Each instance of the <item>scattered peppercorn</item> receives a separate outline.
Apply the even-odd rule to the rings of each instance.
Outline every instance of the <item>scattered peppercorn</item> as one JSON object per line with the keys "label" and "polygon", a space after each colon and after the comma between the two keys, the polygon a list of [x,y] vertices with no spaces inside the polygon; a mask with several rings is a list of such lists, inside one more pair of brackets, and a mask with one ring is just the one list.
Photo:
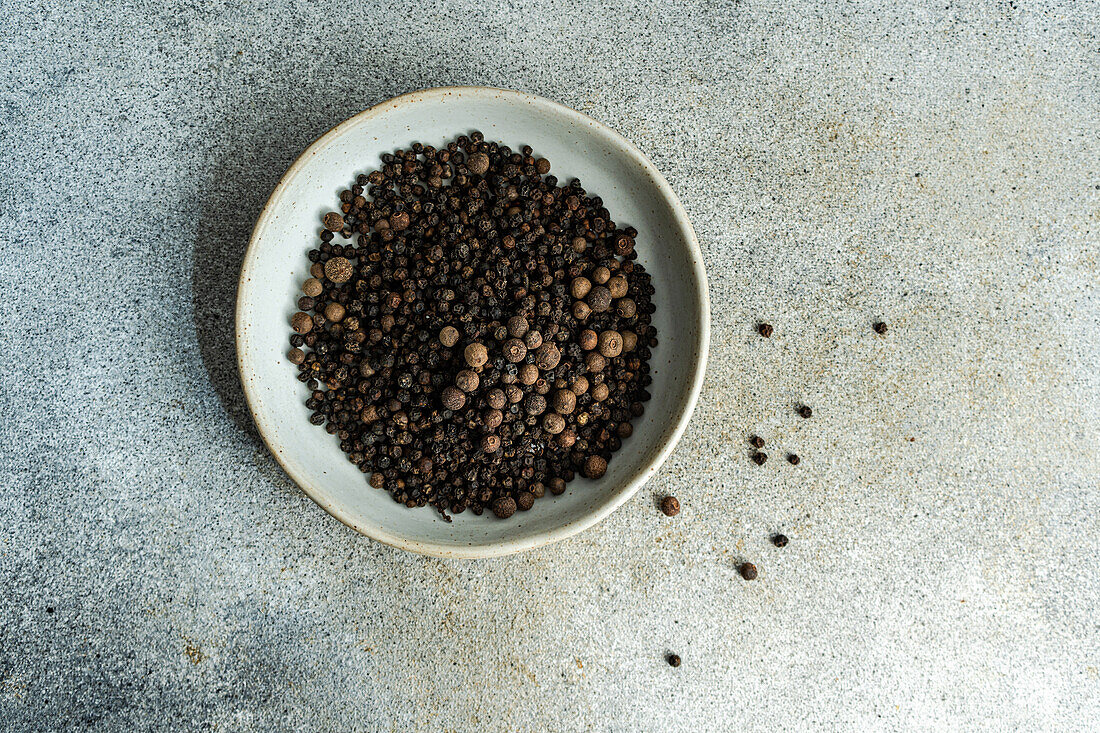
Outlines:
{"label": "scattered peppercorn", "polygon": [[796,454],[791,453],[787,457],[788,462],[792,465],[796,465],[797,466],[800,462],[800,457]]}
{"label": "scattered peppercorn", "polygon": [[662,499],[660,506],[661,510],[665,515],[670,517],[675,516],[680,512],[680,504],[677,498],[673,496],[667,496]]}
{"label": "scattered peppercorn", "polygon": [[767,458],[767,454],[763,452],[758,451],[752,454],[752,460],[758,465],[762,465],[766,462]]}
{"label": "scattered peppercorn", "polygon": [[773,328],[770,324],[766,323],[762,323],[758,325],[758,331],[760,335],[766,338],[770,338],[773,333]]}
{"label": "scattered peppercorn", "polygon": [[745,562],[740,565],[739,572],[744,579],[750,581],[756,579],[758,576],[758,571],[756,567],[753,563]]}
{"label": "scattered peppercorn", "polygon": [[576,180],[559,187],[547,161],[526,148],[517,152],[473,132],[438,148],[421,144],[383,155],[381,169],[358,175],[354,185],[340,193],[340,208],[325,215],[319,242],[309,251],[310,277],[302,283],[288,357],[309,389],[310,423],[323,426],[374,486],[409,507],[433,505],[441,514],[490,511],[502,519],[529,508],[547,493],[559,495],[578,474],[595,480],[605,476],[610,458],[633,433],[632,421],[642,416],[652,382],[649,363],[658,340],[652,322],[654,287],[636,252],[637,230],[617,227],[600,198],[587,193]]}
{"label": "scattered peppercorn", "polygon": [[886,323],[881,321],[873,324],[873,330],[877,333],[881,335],[887,332],[888,328]]}
{"label": "scattered peppercorn", "polygon": [[667,663],[671,666],[675,668],[681,666],[682,661],[680,656],[676,654],[669,654],[667,657]]}
{"label": "scattered peppercorn", "polygon": [[753,447],[757,449],[762,449],[765,445],[765,441],[759,436],[754,435],[749,438],[749,444]]}
{"label": "scattered peppercorn", "polygon": [[813,413],[812,410],[809,406],[803,405],[798,407],[797,413],[803,418],[811,418]]}
{"label": "scattered peppercorn", "polygon": [[779,548],[785,547],[788,544],[789,540],[787,536],[781,533],[777,533],[772,537],[772,541],[775,546]]}

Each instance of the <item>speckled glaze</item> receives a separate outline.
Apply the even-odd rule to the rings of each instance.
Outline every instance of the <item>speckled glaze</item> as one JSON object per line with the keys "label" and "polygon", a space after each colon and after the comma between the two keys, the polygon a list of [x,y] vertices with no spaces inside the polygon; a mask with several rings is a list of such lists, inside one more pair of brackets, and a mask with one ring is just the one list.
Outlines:
{"label": "speckled glaze", "polygon": [[[634,145],[607,127],[578,112],[530,94],[483,87],[444,87],[407,94],[372,107],[335,127],[311,145],[283,177],[259,217],[240,274],[236,319],[238,363],[244,391],[261,436],[282,467],[315,502],[346,525],[378,541],[417,553],[443,557],[488,557],[526,550],[568,537],[598,522],[633,495],[660,466],[685,429],[701,389],[709,341],[709,306],[705,272],[693,228],[677,197],[658,171]],[[309,423],[305,389],[284,357],[296,293],[310,266],[305,253],[315,239],[321,215],[336,206],[338,193],[359,173],[378,167],[380,154],[418,141],[437,145],[475,128],[515,149],[527,143],[550,160],[560,181],[578,177],[589,192],[600,195],[618,223],[637,227],[639,259],[653,276],[659,344],[652,358],[653,398],[601,481],[575,479],[563,496],[547,496],[508,521],[465,513],[447,523],[432,508],[408,509],[367,484],[365,477],[341,452],[335,439]]]}

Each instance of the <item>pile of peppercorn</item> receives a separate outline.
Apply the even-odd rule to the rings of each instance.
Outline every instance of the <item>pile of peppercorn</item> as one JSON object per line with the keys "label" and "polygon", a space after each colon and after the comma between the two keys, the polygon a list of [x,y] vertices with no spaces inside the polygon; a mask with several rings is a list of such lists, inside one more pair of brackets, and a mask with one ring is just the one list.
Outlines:
{"label": "pile of peppercorn", "polygon": [[382,155],[382,168],[357,177],[355,185],[340,193],[340,212],[325,214],[320,246],[308,252],[312,266],[293,318],[289,358],[312,393],[306,402],[312,421],[339,439],[341,448],[377,488],[410,507],[432,505],[442,514],[491,510],[501,519],[528,508],[547,491],[560,495],[577,473],[598,480],[650,397],[649,359],[658,339],[651,323],[653,287],[635,252],[636,229],[618,228],[598,196],[588,196],[577,180],[560,187],[546,159],[533,157],[530,146],[515,152],[474,132],[440,148],[414,143],[410,149]]}

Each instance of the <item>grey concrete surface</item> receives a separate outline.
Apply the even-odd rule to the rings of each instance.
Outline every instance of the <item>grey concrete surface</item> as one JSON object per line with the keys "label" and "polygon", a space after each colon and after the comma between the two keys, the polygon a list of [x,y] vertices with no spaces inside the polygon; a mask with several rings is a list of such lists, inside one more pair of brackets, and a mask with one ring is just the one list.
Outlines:
{"label": "grey concrete surface", "polygon": [[[0,318],[5,367],[0,380],[0,728],[7,730],[593,730],[1094,730],[1100,717],[1100,42],[1098,2],[888,3],[557,2],[553,3],[123,2],[0,3]],[[356,536],[318,509],[280,471],[251,428],[234,372],[232,317],[236,274],[253,220],[281,173],[314,137],[350,114],[403,91],[457,82],[523,88],[585,111],[633,139],[664,171],[694,219],[706,259],[714,309],[713,352],[701,401],[687,436],[655,480],[599,527],[548,549],[488,562],[435,561],[401,553]],[[749,463],[745,437],[761,433],[773,457],[763,468]],[[682,515],[664,519],[654,502],[668,491],[681,497]],[[762,569],[757,582],[740,581],[735,565],[749,558]],[[812,420],[794,418],[790,407],[803,399],[816,409]],[[776,326],[770,341],[753,335],[758,318]],[[767,542],[776,529],[792,537],[782,551]],[[891,324],[884,338],[869,329],[878,317]],[[803,456],[797,469],[780,460],[787,450]],[[668,650],[684,657],[678,670],[663,662]]]}

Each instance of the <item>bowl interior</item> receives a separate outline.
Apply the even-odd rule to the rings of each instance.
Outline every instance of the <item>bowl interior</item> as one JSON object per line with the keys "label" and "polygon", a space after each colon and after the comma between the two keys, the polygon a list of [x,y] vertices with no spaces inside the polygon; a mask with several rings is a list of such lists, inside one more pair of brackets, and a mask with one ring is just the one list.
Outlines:
{"label": "bowl interior", "polygon": [[[352,528],[381,541],[418,552],[442,556],[489,556],[522,550],[567,536],[599,520],[628,498],[661,463],[686,425],[700,386],[706,354],[709,317],[705,278],[691,226],[666,182],[630,143],[587,117],[552,102],[521,93],[477,88],[449,88],[414,93],[382,104],[343,123],[314,143],[287,173],[260,216],[242,269],[237,308],[238,357],[244,388],[261,435],[287,472],[319,505]],[[575,479],[562,496],[548,495],[506,522],[465,512],[447,524],[433,508],[409,509],[393,501],[388,493],[369,487],[365,476],[339,451],[338,440],[308,422],[307,391],[285,357],[290,331],[288,321],[310,264],[305,253],[315,244],[322,214],[337,207],[339,191],[351,185],[355,176],[380,166],[380,154],[418,142],[436,145],[475,129],[515,149],[528,144],[553,163],[552,172],[563,182],[579,177],[588,192],[602,197],[618,226],[635,225],[639,259],[653,276],[659,344],[651,360],[653,398],[601,481]]]}

